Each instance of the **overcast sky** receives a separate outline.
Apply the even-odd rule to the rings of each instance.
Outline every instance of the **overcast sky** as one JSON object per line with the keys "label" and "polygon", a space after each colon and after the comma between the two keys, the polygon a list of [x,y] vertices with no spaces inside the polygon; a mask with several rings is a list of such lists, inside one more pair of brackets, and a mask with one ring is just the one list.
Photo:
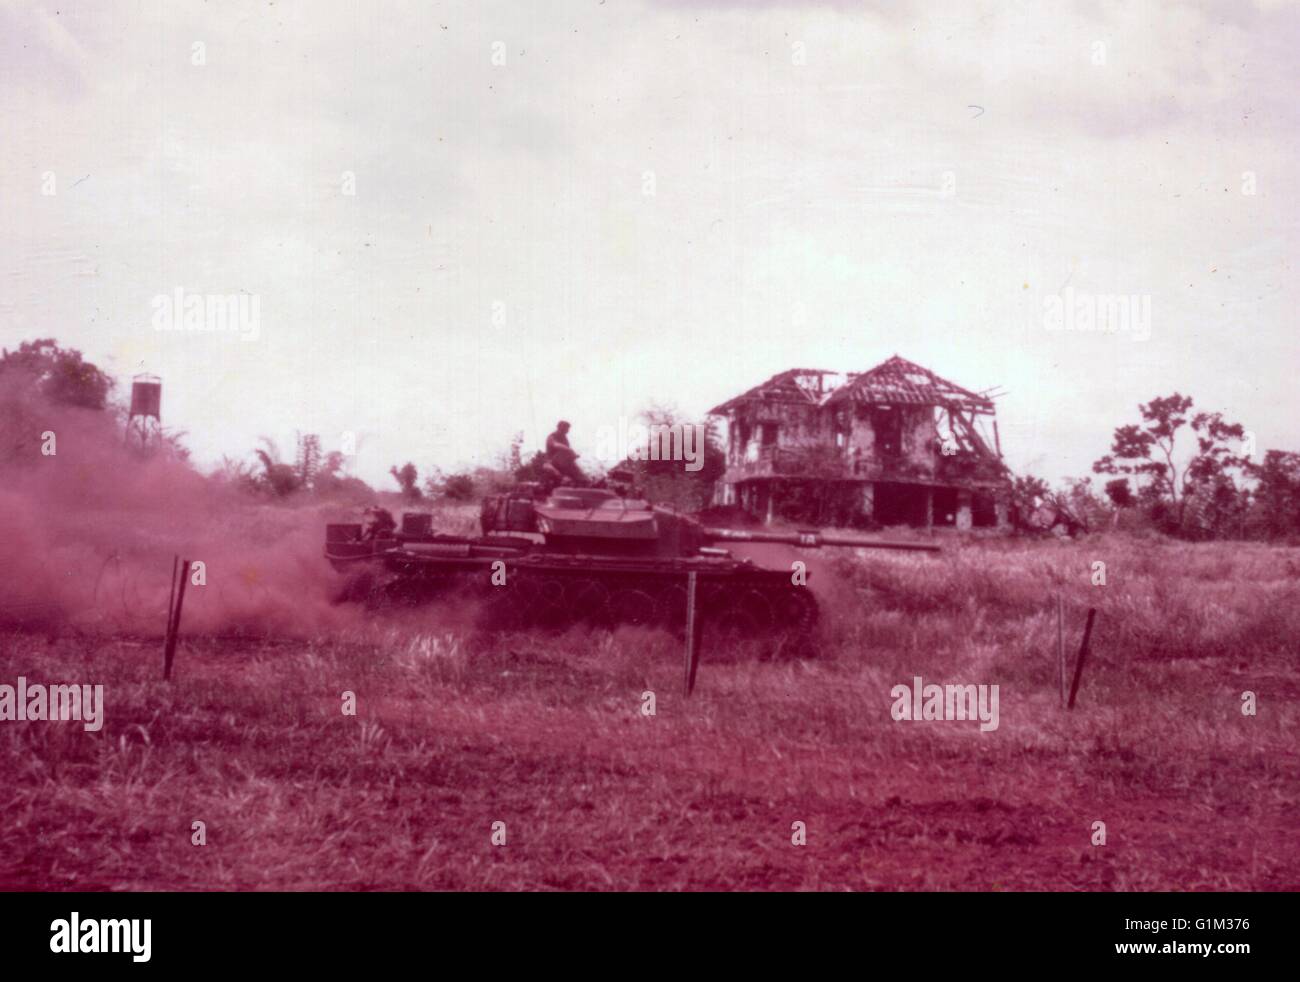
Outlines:
{"label": "overcast sky", "polygon": [[[535,448],[560,416],[573,421],[575,448],[594,455],[597,429],[660,402],[692,416],[790,366],[862,371],[897,353],[972,389],[1003,388],[998,417],[1008,462],[1051,478],[1084,474],[1141,401],[1177,390],[1255,431],[1260,446],[1300,450],[1296,337],[1300,11],[1293,3],[858,3],[593,0],[497,3],[0,3],[0,344],[53,335],[124,379],[144,370],[164,377],[164,422],[185,431],[200,463],[246,453],[266,434],[290,454],[294,430],[318,432],[329,450],[350,430],[361,442],[353,472],[379,482],[391,463],[454,466],[492,458],[518,429]],[[155,330],[153,298],[186,292],[258,298],[258,336]],[[1050,296],[1149,296],[1151,334],[1048,330]]]}

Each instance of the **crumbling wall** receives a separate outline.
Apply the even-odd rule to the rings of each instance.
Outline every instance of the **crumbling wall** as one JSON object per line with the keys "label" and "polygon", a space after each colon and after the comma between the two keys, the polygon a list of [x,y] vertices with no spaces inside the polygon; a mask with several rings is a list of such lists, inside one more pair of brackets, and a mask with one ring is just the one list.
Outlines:
{"label": "crumbling wall", "polygon": [[[729,442],[729,462],[734,465],[758,462],[764,447],[795,450],[834,445],[830,417],[817,406],[775,402],[767,404],[753,404],[737,412],[730,425]],[[764,437],[767,427],[775,427],[775,441]]]}
{"label": "crumbling wall", "polygon": [[778,427],[777,445],[783,448],[802,449],[825,445],[831,441],[830,422],[826,413],[819,407],[812,405],[803,406],[787,404],[780,404],[768,408],[765,414],[769,420],[775,421]]}
{"label": "crumbling wall", "polygon": [[[847,420],[842,415],[840,425],[849,424],[844,452],[852,472],[860,476],[876,476],[896,471],[918,477],[933,475],[939,446],[934,407],[897,406],[886,410],[866,404],[853,406]],[[875,430],[876,421],[884,419],[884,413],[897,414],[899,441],[897,453],[887,453]]]}
{"label": "crumbling wall", "polygon": [[933,407],[916,407],[903,410],[903,445],[904,457],[911,466],[919,468],[926,474],[933,474],[937,455],[939,450],[938,431],[935,419],[935,411]]}
{"label": "crumbling wall", "polygon": [[874,456],[875,444],[875,436],[867,406],[858,403],[847,410],[849,429],[847,441],[847,450],[851,457],[858,459],[866,459]]}

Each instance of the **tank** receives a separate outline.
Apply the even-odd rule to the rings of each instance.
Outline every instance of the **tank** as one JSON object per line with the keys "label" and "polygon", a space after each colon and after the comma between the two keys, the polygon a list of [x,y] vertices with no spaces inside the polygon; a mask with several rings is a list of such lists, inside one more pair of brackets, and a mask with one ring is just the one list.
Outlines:
{"label": "tank", "polygon": [[478,604],[478,622],[489,628],[560,627],[576,623],[644,625],[681,633],[686,627],[689,574],[695,573],[697,618],[703,635],[715,641],[761,640],[785,651],[809,653],[818,615],[816,599],[806,584],[811,574],[795,577],[792,567],[766,568],[726,550],[729,543],[775,543],[810,549],[825,547],[938,552],[938,545],[826,534],[817,531],[771,532],[710,527],[686,515],[602,488],[525,486],[482,500],[478,536],[440,534],[429,515],[408,511],[398,525],[384,509],[369,509],[366,523],[327,525],[325,556],[345,577],[336,601],[365,603],[373,607],[417,603],[443,594]]}

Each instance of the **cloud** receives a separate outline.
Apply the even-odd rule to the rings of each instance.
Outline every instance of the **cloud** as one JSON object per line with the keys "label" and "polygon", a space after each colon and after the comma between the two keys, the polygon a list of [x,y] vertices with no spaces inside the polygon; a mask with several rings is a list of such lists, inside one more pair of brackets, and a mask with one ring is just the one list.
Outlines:
{"label": "cloud", "polygon": [[24,88],[38,91],[59,102],[67,102],[84,96],[86,85],[85,71],[89,60],[85,50],[66,24],[72,17],[64,18],[60,12],[52,13],[44,7],[0,6],[0,91],[9,88]]}

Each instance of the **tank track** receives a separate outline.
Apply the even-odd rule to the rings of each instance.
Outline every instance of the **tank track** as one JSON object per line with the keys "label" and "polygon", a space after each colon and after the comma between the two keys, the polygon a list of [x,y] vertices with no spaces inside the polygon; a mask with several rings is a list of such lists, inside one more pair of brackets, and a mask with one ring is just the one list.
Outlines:
{"label": "tank track", "polygon": [[[684,637],[686,619],[688,566],[665,571],[592,569],[589,564],[533,566],[512,563],[503,585],[494,585],[483,571],[420,577],[369,568],[353,573],[336,599],[342,602],[361,602],[373,609],[415,605],[442,597],[451,602],[478,604],[477,625],[486,630],[557,630],[581,624],[610,629],[622,625],[659,629]],[[813,642],[818,616],[817,602],[808,587],[793,585],[787,572],[728,568],[698,571],[697,608],[702,650],[768,657],[808,657],[816,650]]]}

